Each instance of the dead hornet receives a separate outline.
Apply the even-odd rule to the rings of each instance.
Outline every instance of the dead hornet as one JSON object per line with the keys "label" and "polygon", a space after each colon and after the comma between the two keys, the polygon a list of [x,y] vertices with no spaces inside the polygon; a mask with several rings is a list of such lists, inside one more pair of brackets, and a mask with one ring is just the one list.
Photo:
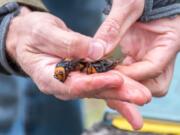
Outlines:
{"label": "dead hornet", "polygon": [[83,59],[76,60],[72,59],[63,59],[56,65],[54,75],[55,78],[62,82],[64,82],[67,78],[70,72],[74,71],[78,71],[85,72],[88,74],[90,74],[106,72],[112,69],[122,61],[110,59],[104,59],[93,62],[84,62]]}
{"label": "dead hornet", "polygon": [[74,60],[66,58],[67,59],[63,59],[58,63],[57,63],[55,68],[54,77],[60,81],[63,82],[65,81],[67,77],[70,72],[78,70],[82,70],[84,67],[84,65],[81,65],[80,62],[82,60]]}

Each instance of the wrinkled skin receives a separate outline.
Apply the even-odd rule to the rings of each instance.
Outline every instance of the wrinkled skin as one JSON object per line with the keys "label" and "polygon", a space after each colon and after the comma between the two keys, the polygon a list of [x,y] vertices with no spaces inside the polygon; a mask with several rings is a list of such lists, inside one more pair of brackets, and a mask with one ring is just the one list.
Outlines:
{"label": "wrinkled skin", "polygon": [[171,81],[174,67],[174,62],[177,54],[179,50],[179,44],[180,30],[178,26],[178,22],[180,21],[180,17],[177,17],[173,19],[163,19],[146,24],[138,23],[135,24],[130,28],[121,41],[121,45],[123,53],[127,56],[123,63],[125,64],[116,68],[120,71],[124,73],[130,77],[136,80],[140,81],[149,88],[154,96],[164,96],[167,92],[170,81]]}
{"label": "wrinkled skin", "polygon": [[[141,16],[144,6],[144,0],[114,0],[111,12],[105,21],[98,30],[94,38],[88,37],[72,31],[65,25],[63,21],[48,13],[34,12],[29,11],[27,8],[23,8],[20,15],[12,20],[7,36],[6,47],[9,54],[34,81],[42,92],[53,95],[58,98],[63,100],[78,98],[99,98],[107,101],[108,106],[120,112],[132,125],[134,129],[138,129],[142,127],[143,123],[142,117],[136,109],[136,105],[143,105],[147,103],[151,100],[151,93],[155,96],[161,96],[165,94],[172,76],[173,69],[173,65],[176,54],[179,50],[179,39],[180,31],[178,27],[179,17],[172,19],[162,19],[145,24],[140,23],[136,23],[137,19]],[[69,57],[76,58],[84,58],[91,61],[100,59],[112,52],[113,50],[120,43],[123,53],[127,56],[122,65],[115,70],[105,73],[88,75],[77,72],[71,73],[69,78],[63,83],[61,83],[53,77],[54,70],[56,63],[58,63],[61,58]]]}
{"label": "wrinkled skin", "polygon": [[[178,16],[172,19],[161,19],[147,23],[140,23],[136,22],[141,15],[143,10],[143,6],[144,0],[132,0],[128,1],[122,0],[113,0],[113,4],[112,9],[110,13],[102,25],[99,29],[95,36],[96,39],[101,40],[107,45],[106,50],[107,54],[113,50],[119,44],[123,53],[126,57],[124,61],[123,60],[123,65],[119,65],[116,70],[120,72],[141,83],[148,88],[154,96],[163,96],[166,94],[172,77],[176,55],[179,51],[180,47],[180,29],[178,25],[180,21],[180,17]],[[118,111],[130,122],[135,129],[139,129],[143,124],[142,118],[136,108],[134,104],[129,103],[121,101],[113,100],[106,100],[109,107]]]}
{"label": "wrinkled skin", "polygon": [[[63,21],[56,17],[48,13],[38,12],[32,12],[25,7],[21,9],[21,14],[13,19],[10,25],[9,30],[7,36],[6,45],[7,51],[11,57],[23,69],[26,74],[30,76],[42,92],[48,94],[53,95],[58,98],[64,100],[79,98],[98,98],[108,100],[113,100],[133,103],[139,105],[143,105],[151,100],[151,93],[146,87],[130,78],[117,71],[113,70],[106,73],[95,74],[91,75],[87,75],[82,73],[76,72],[71,73],[65,82],[63,83],[57,80],[53,77],[55,65],[63,58],[69,57],[76,58],[84,58],[88,60],[97,60],[105,55],[106,55],[104,42],[101,40],[91,38],[72,31],[65,25]],[[136,124],[137,123],[132,123],[135,128],[139,128],[142,127]],[[121,112],[124,113],[124,108]],[[139,122],[140,124],[143,122]]]}

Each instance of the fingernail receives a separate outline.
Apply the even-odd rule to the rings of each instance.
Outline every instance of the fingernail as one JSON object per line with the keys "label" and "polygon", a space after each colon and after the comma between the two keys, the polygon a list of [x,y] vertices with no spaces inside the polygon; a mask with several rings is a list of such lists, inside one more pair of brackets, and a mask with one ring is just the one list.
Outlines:
{"label": "fingernail", "polygon": [[143,121],[140,121],[134,118],[132,121],[133,128],[134,130],[138,130],[142,128],[143,126]]}
{"label": "fingernail", "polygon": [[104,56],[105,54],[104,55],[105,51],[105,43],[97,41],[93,41],[90,43],[88,55],[89,59],[94,60],[98,60]]}

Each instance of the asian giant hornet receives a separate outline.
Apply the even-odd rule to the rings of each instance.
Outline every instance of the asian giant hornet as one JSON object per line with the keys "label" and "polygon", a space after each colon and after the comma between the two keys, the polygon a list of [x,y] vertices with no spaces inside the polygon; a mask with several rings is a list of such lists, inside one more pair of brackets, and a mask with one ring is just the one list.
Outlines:
{"label": "asian giant hornet", "polygon": [[78,71],[85,72],[88,74],[99,73],[106,72],[112,69],[121,62],[120,60],[104,59],[93,62],[84,62],[83,59],[76,60],[72,59],[63,59],[56,65],[54,75],[55,78],[62,82],[64,82],[67,78],[70,72],[74,71]]}

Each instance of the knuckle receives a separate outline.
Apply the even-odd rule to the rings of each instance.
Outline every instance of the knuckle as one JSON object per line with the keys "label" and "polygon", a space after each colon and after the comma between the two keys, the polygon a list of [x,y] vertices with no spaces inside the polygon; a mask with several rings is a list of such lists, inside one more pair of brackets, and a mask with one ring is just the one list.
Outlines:
{"label": "knuckle", "polygon": [[52,19],[52,24],[53,24],[60,27],[65,28],[67,28],[66,24],[60,19],[56,17],[54,17],[53,21]]}
{"label": "knuckle", "polygon": [[77,50],[76,48],[78,48],[80,42],[78,38],[79,37],[73,36],[72,35],[68,42],[66,42],[68,51],[67,50],[68,54],[66,54],[70,57],[76,57],[74,55],[76,54]]}
{"label": "knuckle", "polygon": [[120,23],[117,19],[113,18],[107,18],[103,24],[101,30],[99,32],[99,37],[106,41],[110,42],[119,38],[120,36],[120,32],[121,28]]}
{"label": "knuckle", "polygon": [[159,89],[160,90],[157,90],[152,94],[157,97],[162,97],[166,95],[167,94],[167,90],[163,90]]}
{"label": "knuckle", "polygon": [[156,77],[160,76],[163,72],[163,65],[162,67],[161,63],[155,64],[152,63],[152,65],[150,69],[152,70],[150,71],[154,71],[150,73],[152,74],[149,76]]}
{"label": "knuckle", "polygon": [[104,27],[107,33],[108,31],[108,33],[111,32],[119,33],[121,27],[120,26],[120,22],[115,18],[108,18],[104,23]]}
{"label": "knuckle", "polygon": [[[70,46],[69,47],[71,51],[71,53],[73,53],[77,52],[77,49],[79,49],[83,50],[83,46],[84,47],[86,46],[82,44],[83,40],[83,38],[78,34],[74,34],[76,35],[72,35],[71,38]],[[80,53],[79,52],[79,54],[80,54]]]}
{"label": "knuckle", "polygon": [[153,70],[156,72],[154,72],[155,76],[158,76],[162,74],[164,72],[160,69],[155,68],[157,69]]}
{"label": "knuckle", "polygon": [[159,85],[159,88],[155,90],[152,94],[154,95],[152,96],[161,97],[165,96],[168,92],[168,88],[165,86],[161,85],[160,87]]}
{"label": "knuckle", "polygon": [[71,40],[70,44],[71,42],[70,47],[74,47],[74,46],[79,44],[79,42],[80,42],[78,37],[73,35],[72,36]]}

